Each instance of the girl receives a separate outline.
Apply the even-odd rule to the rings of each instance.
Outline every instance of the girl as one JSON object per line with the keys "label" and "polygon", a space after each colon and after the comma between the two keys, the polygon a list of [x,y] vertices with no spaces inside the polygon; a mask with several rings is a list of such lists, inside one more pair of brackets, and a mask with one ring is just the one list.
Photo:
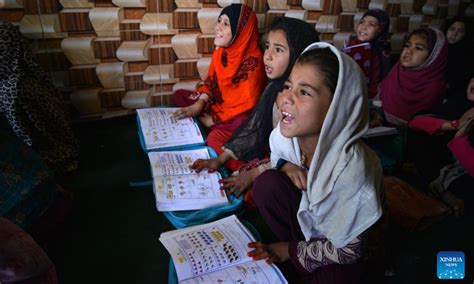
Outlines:
{"label": "girl", "polygon": [[[466,183],[460,191],[474,188],[474,149],[474,130],[473,126],[474,116],[474,76],[471,80],[463,97],[458,96],[450,98],[440,106],[431,110],[420,113],[410,121],[409,127],[419,132],[411,134],[416,138],[412,143],[414,161],[423,177],[428,181],[435,194],[440,196],[443,201],[452,207],[456,216],[462,215],[463,211],[464,203],[462,199],[457,198],[454,194],[447,190],[454,181],[460,179],[466,174],[471,176],[464,178]],[[453,164],[452,154],[458,162]]]}
{"label": "girl", "polygon": [[382,106],[386,120],[390,123],[400,125],[406,125],[416,112],[423,110],[428,109],[442,102],[446,89],[445,74],[447,62],[447,44],[444,36],[440,31],[429,28],[422,28],[414,31],[410,34],[398,61],[391,70],[387,76],[382,82],[379,95],[379,100],[374,100],[374,105],[379,107]]}
{"label": "girl", "polygon": [[[310,45],[298,59],[277,101],[281,117],[279,123],[270,135],[271,162],[282,170],[268,170],[258,177],[254,184],[254,197],[261,214],[280,242],[267,245],[259,242],[250,243],[249,247],[254,249],[248,253],[256,260],[265,259],[269,262],[290,260],[297,269],[316,283],[345,283],[352,283],[360,279],[367,231],[380,217],[382,213],[379,195],[382,178],[382,170],[378,158],[360,139],[368,129],[368,108],[365,79],[356,63],[348,56],[340,52],[332,45],[323,42]],[[280,168],[282,160],[288,161]]]}
{"label": "girl", "polygon": [[[198,116],[203,124],[210,129],[207,140],[208,145],[214,149],[218,154],[223,153],[221,147],[229,138],[237,127],[248,117],[249,113],[254,107],[265,85],[264,65],[262,59],[262,54],[258,46],[258,31],[256,14],[247,6],[242,4],[232,4],[223,9],[219,17],[215,30],[215,44],[217,48],[213,54],[207,78],[194,94],[188,91],[179,90],[173,94],[172,100],[175,105],[182,108],[176,111],[174,115],[178,118]],[[233,171],[237,170],[241,163],[234,160],[225,164]]]}
{"label": "girl", "polygon": [[367,58],[357,58],[356,61],[358,63],[362,70],[366,70],[368,65],[368,71],[366,75],[368,80],[368,90],[369,98],[373,98],[377,94],[379,85],[389,71],[391,66],[390,59],[390,45],[388,41],[387,36],[389,30],[390,20],[386,12],[379,9],[374,9],[366,12],[361,19],[357,28],[356,38],[349,43],[349,46],[358,45],[362,43],[370,43],[370,53],[358,53],[361,55],[367,55]]}
{"label": "girl", "polygon": [[261,171],[269,167],[269,159],[265,158],[269,152],[268,138],[274,126],[272,120],[273,106],[278,93],[281,89],[291,70],[292,66],[303,49],[311,43],[319,41],[319,37],[314,27],[301,20],[285,17],[279,17],[272,22],[265,45],[264,61],[266,74],[270,81],[264,91],[256,107],[244,123],[235,131],[230,139],[223,145],[224,151],[218,158],[210,160],[197,160],[192,167],[198,172],[205,168],[211,171],[215,171],[227,161],[232,158],[247,161],[253,161],[250,171],[242,171],[239,175],[223,179],[223,188],[230,188],[230,193],[234,192],[238,196],[248,188]]}
{"label": "girl", "polygon": [[470,79],[474,74],[472,67],[474,64],[473,45],[470,33],[471,32],[469,23],[464,17],[454,17],[446,21],[445,26],[443,30],[445,33],[448,44],[448,60],[446,77],[448,85],[448,95],[451,96],[461,95],[463,97],[465,92],[465,88]]}

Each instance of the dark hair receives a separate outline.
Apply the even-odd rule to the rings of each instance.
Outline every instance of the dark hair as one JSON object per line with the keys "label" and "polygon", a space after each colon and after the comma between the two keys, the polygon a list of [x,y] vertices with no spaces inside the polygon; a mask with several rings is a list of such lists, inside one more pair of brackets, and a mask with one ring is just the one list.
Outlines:
{"label": "dark hair", "polygon": [[442,26],[441,29],[444,34],[446,34],[450,27],[456,22],[462,22],[465,26],[467,36],[470,24],[469,20],[467,18],[460,16],[456,16],[451,18],[450,18],[445,21]]}
{"label": "dark hair", "polygon": [[284,73],[281,77],[286,80],[291,72],[291,70],[298,57],[307,46],[314,42],[319,42],[319,37],[315,27],[304,21],[298,19],[287,17],[281,16],[283,17],[277,17],[273,20],[268,32],[281,31],[284,33],[289,47],[290,53],[289,63]]}
{"label": "dark hair", "polygon": [[426,40],[427,44],[427,48],[429,52],[430,55],[436,43],[437,38],[436,36],[436,32],[430,28],[420,28],[415,30],[407,37],[406,42],[414,35],[417,35],[421,37]]}
{"label": "dark hair", "polygon": [[375,39],[381,36],[385,36],[388,34],[389,30],[390,23],[390,19],[387,13],[384,11],[380,9],[371,9],[373,10],[369,10],[362,16],[361,20],[365,18],[367,16],[371,16],[377,19],[378,23],[381,28],[380,32],[376,35]]}
{"label": "dark hair", "polygon": [[302,54],[297,60],[296,64],[310,64],[317,68],[324,78],[324,82],[325,84],[331,92],[331,94],[334,94],[337,85],[339,69],[339,63],[338,59],[334,53],[328,48],[317,48],[308,51]]}

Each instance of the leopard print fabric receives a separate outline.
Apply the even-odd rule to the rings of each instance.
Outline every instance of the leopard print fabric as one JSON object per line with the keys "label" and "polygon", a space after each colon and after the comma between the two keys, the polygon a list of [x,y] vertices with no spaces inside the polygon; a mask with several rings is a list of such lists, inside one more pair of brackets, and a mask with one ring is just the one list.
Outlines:
{"label": "leopard print fabric", "polygon": [[71,171],[77,168],[78,152],[78,145],[71,128],[69,115],[66,111],[66,105],[57,89],[55,88],[51,79],[44,71],[30,51],[28,41],[19,33],[18,28],[9,23],[0,22],[0,112],[7,120],[13,132],[25,143],[38,151],[50,168],[57,172]]}

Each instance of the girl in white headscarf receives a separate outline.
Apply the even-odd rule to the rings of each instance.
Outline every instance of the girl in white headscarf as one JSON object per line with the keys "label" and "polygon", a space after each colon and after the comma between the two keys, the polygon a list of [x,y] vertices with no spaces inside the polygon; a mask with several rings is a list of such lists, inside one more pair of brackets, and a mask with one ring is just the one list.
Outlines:
{"label": "girl in white headscarf", "polygon": [[331,45],[323,42],[310,45],[302,54],[294,66],[291,74],[277,100],[281,118],[277,127],[270,136],[271,162],[278,169],[266,171],[254,182],[254,197],[261,214],[280,242],[267,245],[257,242],[248,244],[253,250],[248,254],[255,259],[265,259],[269,262],[290,260],[302,274],[309,276],[311,282],[324,283],[357,283],[363,272],[362,260],[365,254],[367,231],[382,215],[380,196],[382,169],[377,156],[360,139],[368,129],[368,113],[367,92],[363,74],[354,61]]}

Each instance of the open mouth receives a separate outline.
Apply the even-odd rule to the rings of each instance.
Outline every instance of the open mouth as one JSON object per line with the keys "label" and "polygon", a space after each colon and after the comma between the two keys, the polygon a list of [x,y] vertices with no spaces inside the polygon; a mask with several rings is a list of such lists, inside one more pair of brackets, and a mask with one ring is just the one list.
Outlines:
{"label": "open mouth", "polygon": [[295,117],[290,113],[285,111],[281,111],[281,121],[284,123],[292,123],[290,122],[294,121]]}
{"label": "open mouth", "polygon": [[272,69],[273,71],[272,67],[265,65],[265,72],[268,73],[272,73]]}

